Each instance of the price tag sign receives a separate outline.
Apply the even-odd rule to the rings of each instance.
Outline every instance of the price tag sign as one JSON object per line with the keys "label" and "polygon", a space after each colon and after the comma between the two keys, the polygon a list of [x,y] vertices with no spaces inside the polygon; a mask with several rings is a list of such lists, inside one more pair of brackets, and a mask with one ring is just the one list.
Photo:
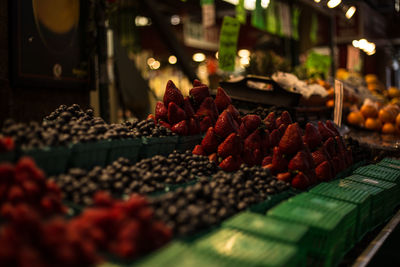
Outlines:
{"label": "price tag sign", "polygon": [[201,1],[202,9],[202,23],[204,28],[207,28],[213,26],[215,23],[215,9],[214,0],[203,0]]}
{"label": "price tag sign", "polygon": [[335,80],[335,84],[334,89],[335,96],[334,115],[334,121],[336,125],[341,126],[342,119],[343,103],[343,83],[337,80]]}
{"label": "price tag sign", "polygon": [[239,33],[240,26],[240,22],[236,19],[231,17],[225,16],[223,20],[222,26],[220,34],[219,49],[219,68],[223,70],[229,71],[233,71],[235,66],[235,62],[237,50],[237,44]]}

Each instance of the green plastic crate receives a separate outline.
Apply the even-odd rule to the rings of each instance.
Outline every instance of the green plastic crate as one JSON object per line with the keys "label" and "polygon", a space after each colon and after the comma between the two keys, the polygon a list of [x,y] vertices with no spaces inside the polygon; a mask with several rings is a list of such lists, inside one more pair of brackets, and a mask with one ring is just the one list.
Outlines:
{"label": "green plastic crate", "polygon": [[156,137],[148,138],[142,137],[142,144],[139,155],[140,158],[149,158],[156,155],[167,155],[171,153],[175,150],[176,145],[178,141],[178,136],[168,136],[166,137]]}
{"label": "green plastic crate", "polygon": [[381,188],[353,181],[346,178],[338,181],[332,181],[331,183],[335,184],[340,187],[352,188],[364,191],[371,195],[371,202],[370,223],[369,230],[372,230],[379,225],[385,220],[385,197],[384,190]]}
{"label": "green plastic crate", "polygon": [[398,184],[400,183],[400,169],[396,170],[382,166],[376,165],[369,165],[367,166],[361,167],[355,170],[353,174],[357,174],[373,178],[390,182]]}
{"label": "green plastic crate", "polygon": [[132,163],[136,163],[137,159],[138,161],[139,153],[140,149],[142,145],[142,141],[139,137],[134,139],[130,139],[116,140],[111,141],[110,147],[107,158],[107,164],[109,164],[121,157],[129,159]]}
{"label": "green plastic crate", "polygon": [[301,206],[308,207],[313,209],[322,210],[329,210],[332,212],[337,213],[343,216],[342,224],[340,228],[346,233],[346,239],[345,252],[349,251],[353,246],[356,242],[356,235],[357,213],[357,206],[353,204],[344,201],[336,200],[326,197],[312,194],[305,192],[287,200]]}
{"label": "green plastic crate", "polygon": [[383,163],[387,163],[395,165],[399,165],[400,167],[400,159],[389,158],[385,158],[380,162]]}
{"label": "green plastic crate", "polygon": [[268,198],[261,202],[256,204],[251,205],[248,209],[252,212],[263,214],[265,214],[266,211],[284,200],[285,200],[292,196],[292,192],[288,190],[287,190],[280,193],[273,195],[268,196]]}
{"label": "green plastic crate", "polygon": [[12,150],[14,151],[0,153],[0,163],[5,162],[7,162],[14,163],[17,158],[17,154],[15,150]]}
{"label": "green plastic crate", "polygon": [[108,153],[111,143],[108,139],[96,142],[88,143],[78,143],[73,145],[68,166],[71,168],[81,168],[89,170],[96,166],[105,166],[107,161],[107,157]]}
{"label": "green plastic crate", "polygon": [[384,162],[382,161],[376,164],[379,166],[382,166],[386,168],[389,168],[395,170],[400,171],[400,165],[395,164],[387,162]]}
{"label": "green plastic crate", "polygon": [[381,188],[384,190],[385,200],[385,214],[386,218],[387,218],[392,215],[395,208],[398,203],[400,193],[399,189],[399,185],[385,181],[362,176],[360,175],[352,175],[347,178],[345,178],[353,181],[362,183]]}
{"label": "green plastic crate", "polygon": [[50,147],[41,149],[37,149],[22,151],[22,156],[27,156],[32,157],[35,161],[37,166],[43,170],[48,176],[63,173],[67,170],[68,161],[70,160],[71,151],[70,147],[64,146],[60,146],[58,147]]}
{"label": "green plastic crate", "polygon": [[364,191],[348,187],[340,187],[337,185],[330,183],[322,183],[317,186],[313,188],[310,192],[312,194],[323,196],[355,204],[357,207],[356,234],[356,237],[358,241],[362,239],[365,234],[369,231],[371,223],[370,219],[372,199],[370,194]]}
{"label": "green plastic crate", "polygon": [[212,267],[225,266],[229,266],[228,263],[218,259],[212,255],[208,255],[197,251],[183,243],[174,241],[165,247],[159,250],[152,253],[146,257],[134,264],[129,266],[157,267],[161,266],[168,267],[182,266],[201,267],[208,266]]}
{"label": "green plastic crate", "polygon": [[305,260],[301,258],[300,259],[297,248],[291,245],[263,239],[258,238],[236,230],[222,228],[198,240],[194,245],[197,250],[202,251],[208,254],[213,254],[225,261],[229,261],[232,267],[236,266],[240,267],[247,266],[297,266]]}
{"label": "green plastic crate", "polygon": [[307,258],[307,266],[333,266],[339,263],[344,254],[346,239],[346,235],[342,228],[343,215],[326,210],[318,210],[297,205],[296,203],[287,201],[280,204],[276,207],[270,210],[266,215],[276,218],[287,221],[306,225],[310,228],[309,232],[310,238],[310,243],[306,244],[308,253]]}
{"label": "green plastic crate", "polygon": [[192,151],[196,145],[200,144],[202,140],[202,135],[200,134],[201,135],[183,136],[179,136],[178,141],[176,146],[176,150],[183,152],[187,150],[188,150]]}

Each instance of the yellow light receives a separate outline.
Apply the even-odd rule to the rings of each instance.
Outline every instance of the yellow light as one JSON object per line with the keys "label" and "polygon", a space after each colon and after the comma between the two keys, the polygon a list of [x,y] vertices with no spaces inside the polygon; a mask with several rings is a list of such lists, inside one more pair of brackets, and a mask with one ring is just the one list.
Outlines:
{"label": "yellow light", "polygon": [[351,6],[347,11],[345,15],[347,19],[351,19],[353,15],[354,15],[356,11],[356,7],[355,6]]}
{"label": "yellow light", "polygon": [[359,48],[359,41],[357,40],[353,40],[352,43],[353,46],[357,48]]}
{"label": "yellow light", "polygon": [[137,16],[135,19],[135,25],[138,26],[146,26],[151,25],[151,20],[149,18],[141,16]]}
{"label": "yellow light", "polygon": [[160,68],[161,65],[159,61],[155,61],[151,66],[152,68],[156,70]]}
{"label": "yellow light", "polygon": [[321,0],[314,0],[314,2],[319,3],[320,3]]}
{"label": "yellow light", "polygon": [[192,58],[195,62],[201,62],[205,60],[205,54],[203,53],[195,53]]}
{"label": "yellow light", "polygon": [[173,55],[171,55],[168,59],[169,63],[172,64],[176,64],[177,62],[177,58]]}
{"label": "yellow light", "polygon": [[240,59],[240,63],[242,66],[246,66],[249,65],[250,61],[249,63],[249,58],[247,57],[241,57]]}
{"label": "yellow light", "polygon": [[341,0],[329,0],[329,3],[328,1],[327,5],[329,8],[334,8],[338,6],[341,2]]}
{"label": "yellow light", "polygon": [[215,54],[216,59],[220,58],[219,57],[219,53],[218,50]]}
{"label": "yellow light", "polygon": [[155,59],[153,58],[149,58],[147,59],[147,63],[150,67],[155,61]]}
{"label": "yellow light", "polygon": [[250,55],[250,51],[246,49],[242,49],[238,51],[238,53],[239,57],[243,58],[251,56]]}

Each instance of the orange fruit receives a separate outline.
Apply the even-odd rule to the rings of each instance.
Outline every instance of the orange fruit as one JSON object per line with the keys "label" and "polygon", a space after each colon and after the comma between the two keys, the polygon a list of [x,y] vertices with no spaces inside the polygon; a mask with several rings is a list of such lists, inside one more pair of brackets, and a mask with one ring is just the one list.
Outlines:
{"label": "orange fruit", "polygon": [[394,134],[396,131],[395,125],[391,123],[387,122],[383,125],[382,129],[382,133],[387,134]]}
{"label": "orange fruit", "polygon": [[350,112],[347,117],[347,120],[350,124],[362,126],[364,123],[364,118],[360,111],[354,111],[352,112]]}
{"label": "orange fruit", "polygon": [[362,114],[365,118],[373,118],[377,117],[378,113],[378,111],[374,106],[370,105],[363,105],[360,110]]}
{"label": "orange fruit", "polygon": [[327,101],[326,104],[327,107],[334,107],[334,103],[335,105],[334,99],[331,99]]}
{"label": "orange fruit", "polygon": [[396,115],[393,110],[386,108],[379,110],[379,115],[378,115],[380,120],[385,123],[386,122],[393,122],[395,120],[396,116]]}
{"label": "orange fruit", "polygon": [[367,118],[365,122],[365,128],[370,129],[368,130],[380,131],[382,127],[382,123],[379,119],[373,118]]}

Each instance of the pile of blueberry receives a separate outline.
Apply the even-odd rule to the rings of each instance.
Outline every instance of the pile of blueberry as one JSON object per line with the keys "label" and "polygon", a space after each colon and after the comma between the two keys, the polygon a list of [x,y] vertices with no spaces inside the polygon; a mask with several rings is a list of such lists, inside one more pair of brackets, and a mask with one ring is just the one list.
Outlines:
{"label": "pile of blueberry", "polygon": [[257,166],[249,167],[242,165],[239,171],[232,173],[228,173],[220,171],[213,176],[211,181],[205,177],[200,178],[197,184],[183,188],[179,188],[173,192],[157,197],[152,200],[152,204],[155,210],[155,217],[165,222],[173,231],[177,235],[186,235],[220,222],[224,219],[238,212],[247,208],[251,205],[265,200],[267,196],[279,193],[288,189],[290,185],[271,176],[267,170]]}
{"label": "pile of blueberry", "polygon": [[153,119],[149,119],[140,121],[136,119],[137,120],[135,120],[131,122],[126,122],[122,124],[127,127],[132,133],[135,137],[159,137],[172,136],[177,135],[174,133],[169,129],[165,127],[160,125],[156,125]]}
{"label": "pile of blueberry", "polygon": [[280,116],[280,115],[282,112],[283,111],[274,106],[268,107],[269,108],[258,106],[258,107],[251,110],[246,114],[252,114],[260,116],[263,120],[270,112],[275,112],[275,115]]}

